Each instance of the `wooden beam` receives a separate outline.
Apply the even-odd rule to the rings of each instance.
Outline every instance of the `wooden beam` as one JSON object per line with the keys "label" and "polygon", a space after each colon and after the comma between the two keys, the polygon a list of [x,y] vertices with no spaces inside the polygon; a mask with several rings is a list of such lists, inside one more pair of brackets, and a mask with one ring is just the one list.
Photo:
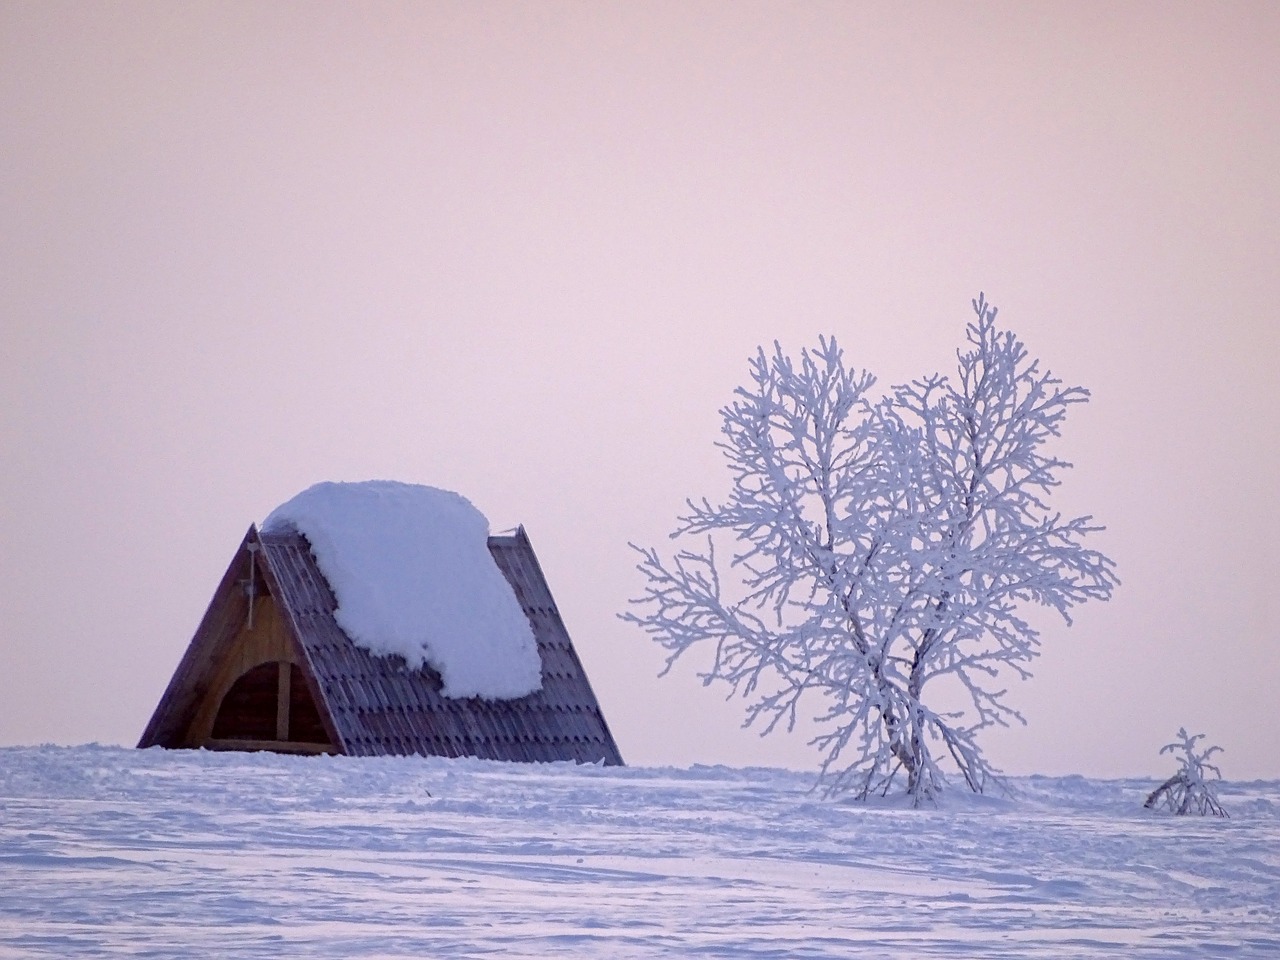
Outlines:
{"label": "wooden beam", "polygon": [[277,661],[278,677],[277,692],[276,729],[276,741],[287,741],[289,737],[289,724],[291,669],[290,663],[286,660]]}

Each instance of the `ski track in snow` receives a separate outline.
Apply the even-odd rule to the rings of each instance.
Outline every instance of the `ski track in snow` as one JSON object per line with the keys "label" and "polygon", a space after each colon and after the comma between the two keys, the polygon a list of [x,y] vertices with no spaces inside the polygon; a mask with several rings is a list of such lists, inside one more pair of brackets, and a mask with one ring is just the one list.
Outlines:
{"label": "ski track in snow", "polygon": [[1280,957],[1280,781],[1222,785],[1230,821],[1151,815],[1140,808],[1152,782],[1016,777],[1013,801],[954,795],[937,810],[825,800],[809,791],[810,777],[779,770],[603,768],[415,758],[360,759],[88,747],[0,748],[0,957],[134,956],[139,957],[887,957],[891,958]]}

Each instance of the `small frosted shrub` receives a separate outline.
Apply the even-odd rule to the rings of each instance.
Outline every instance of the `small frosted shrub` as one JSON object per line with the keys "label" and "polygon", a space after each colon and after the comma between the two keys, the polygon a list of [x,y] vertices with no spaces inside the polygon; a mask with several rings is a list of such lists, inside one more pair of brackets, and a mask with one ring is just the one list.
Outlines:
{"label": "small frosted shrub", "polygon": [[1221,781],[1221,773],[1218,767],[1208,762],[1208,758],[1223,749],[1213,745],[1197,752],[1196,743],[1204,738],[1204,734],[1188,735],[1185,728],[1179,728],[1177,740],[1161,748],[1160,753],[1180,754],[1181,767],[1176,773],[1150,794],[1144,805],[1148,809],[1166,809],[1177,816],[1193,814],[1228,817],[1216,796],[1216,781]]}

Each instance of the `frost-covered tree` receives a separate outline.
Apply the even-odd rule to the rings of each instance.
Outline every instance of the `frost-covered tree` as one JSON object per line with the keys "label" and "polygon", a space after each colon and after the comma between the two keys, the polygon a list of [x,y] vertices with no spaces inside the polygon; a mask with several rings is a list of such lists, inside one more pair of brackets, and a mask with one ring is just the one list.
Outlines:
{"label": "frost-covered tree", "polygon": [[1223,750],[1217,746],[1210,746],[1200,751],[1196,750],[1197,742],[1205,738],[1205,734],[1189,735],[1184,728],[1180,728],[1175,741],[1161,748],[1160,753],[1181,754],[1179,770],[1150,794],[1144,806],[1152,809],[1162,807],[1177,815],[1197,814],[1224,817],[1228,816],[1218,800],[1215,781],[1221,780],[1221,773],[1218,767],[1208,762],[1209,757]]}
{"label": "frost-covered tree", "polygon": [[[777,345],[751,360],[751,380],[722,411],[722,449],[733,479],[726,502],[690,501],[673,537],[687,544],[667,560],[654,549],[637,547],[646,588],[623,618],[640,626],[669,651],[666,670],[691,649],[707,649],[711,662],[703,683],[723,682],[747,701],[747,725],[792,728],[803,710],[817,722],[821,783],[829,792],[884,793],[898,783],[917,804],[936,795],[946,780],[940,761],[950,757],[969,788],[981,793],[995,774],[976,741],[979,730],[1023,717],[1005,700],[1008,679],[1029,677],[1028,662],[1038,653],[1039,633],[1019,611],[1029,603],[1050,607],[1070,623],[1070,608],[1089,599],[1107,599],[1117,582],[1110,559],[1082,544],[1098,528],[1089,516],[1064,519],[1047,501],[1067,463],[1045,452],[1071,406],[1088,400],[1086,389],[1067,386],[1039,366],[1014,334],[996,328],[996,310],[979,295],[954,377],[932,375],[874,395],[875,377],[848,367],[834,337],[792,359]],[[947,685],[962,709],[934,709]]]}

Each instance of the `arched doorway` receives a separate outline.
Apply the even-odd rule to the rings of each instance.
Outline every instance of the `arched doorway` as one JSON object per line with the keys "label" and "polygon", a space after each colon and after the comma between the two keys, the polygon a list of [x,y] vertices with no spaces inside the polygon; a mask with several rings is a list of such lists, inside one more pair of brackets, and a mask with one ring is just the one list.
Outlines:
{"label": "arched doorway", "polygon": [[249,741],[276,744],[331,744],[299,666],[284,660],[261,663],[247,670],[236,679],[223,697],[214,720],[211,735],[212,740]]}

